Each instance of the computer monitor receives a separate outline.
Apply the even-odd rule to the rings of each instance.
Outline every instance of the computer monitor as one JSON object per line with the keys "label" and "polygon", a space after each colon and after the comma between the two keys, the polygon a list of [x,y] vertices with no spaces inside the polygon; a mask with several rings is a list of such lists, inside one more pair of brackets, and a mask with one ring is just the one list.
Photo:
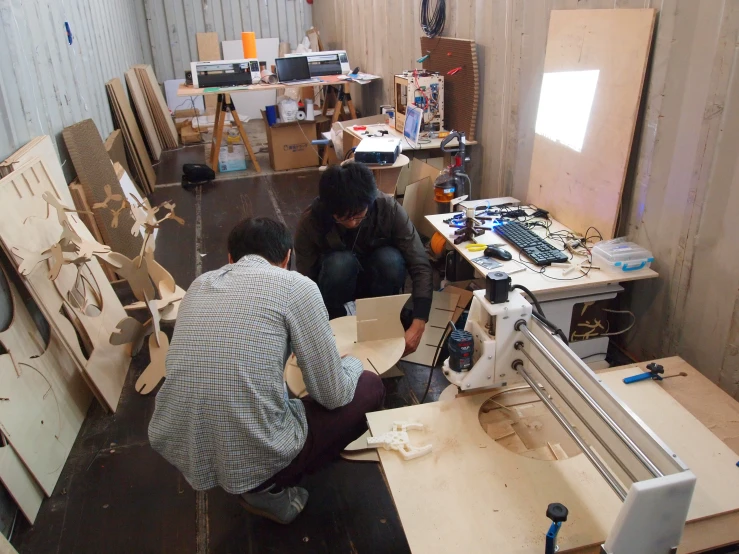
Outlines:
{"label": "computer monitor", "polygon": [[403,135],[406,140],[411,147],[412,148],[417,148],[421,125],[423,118],[423,110],[415,106],[409,105],[406,108],[406,117],[404,126]]}
{"label": "computer monitor", "polygon": [[291,57],[276,58],[275,61],[277,77],[280,82],[288,82],[295,81],[310,80],[311,78],[308,60],[306,56]]}

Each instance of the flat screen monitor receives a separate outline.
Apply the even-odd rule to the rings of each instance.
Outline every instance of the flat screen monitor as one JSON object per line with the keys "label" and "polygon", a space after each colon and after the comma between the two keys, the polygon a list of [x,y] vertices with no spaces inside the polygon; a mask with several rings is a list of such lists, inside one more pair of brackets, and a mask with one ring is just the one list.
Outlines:
{"label": "flat screen monitor", "polygon": [[404,127],[403,136],[408,142],[411,148],[417,148],[421,125],[423,118],[423,110],[415,106],[408,105],[406,111],[406,117]]}
{"label": "flat screen monitor", "polygon": [[306,80],[310,80],[311,78],[307,56],[296,56],[294,57],[276,58],[275,61],[277,77],[280,82],[286,82]]}

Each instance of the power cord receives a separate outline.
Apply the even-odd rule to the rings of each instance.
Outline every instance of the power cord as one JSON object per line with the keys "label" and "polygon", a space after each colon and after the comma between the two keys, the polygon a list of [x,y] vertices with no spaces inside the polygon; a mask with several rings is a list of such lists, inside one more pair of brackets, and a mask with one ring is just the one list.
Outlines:
{"label": "power cord", "polygon": [[569,344],[568,338],[560,328],[546,318],[539,302],[535,295],[526,287],[515,283],[510,289],[521,289],[531,300],[535,309],[532,314],[555,334],[561,338],[565,344]]}
{"label": "power cord", "polygon": [[[454,323],[450,320],[445,327],[440,340],[436,348],[433,360],[436,360],[440,350],[443,344],[446,333],[451,324],[452,329],[455,329]],[[421,400],[420,399],[420,404],[424,403],[427,397],[432,379],[435,366],[431,366],[429,372],[429,376],[425,390]]]}
{"label": "power cord", "polygon": [[430,0],[421,0],[420,9],[420,21],[421,27],[425,35],[430,38],[434,38],[442,34],[445,26],[446,11],[445,0],[437,0],[434,9],[433,13],[430,13]]}

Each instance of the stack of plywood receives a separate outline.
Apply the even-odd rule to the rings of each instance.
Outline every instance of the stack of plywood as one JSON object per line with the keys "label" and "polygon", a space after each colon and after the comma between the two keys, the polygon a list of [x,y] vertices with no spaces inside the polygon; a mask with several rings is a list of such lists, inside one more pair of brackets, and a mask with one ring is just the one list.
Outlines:
{"label": "stack of plywood", "polygon": [[[5,254],[0,272],[0,343],[6,348],[0,349],[0,389],[3,398],[0,407],[0,479],[30,522],[34,520],[44,497],[54,489],[94,394],[107,409],[115,412],[130,361],[129,347],[110,345],[108,338],[125,313],[96,259],[80,266],[86,304],[73,305],[73,285],[79,274],[74,264],[64,264],[54,281],[49,280],[49,264],[43,261],[43,252],[65,231],[51,205],[65,211],[73,205],[71,190],[67,187],[51,138],[37,137],[1,164],[0,197],[4,211],[0,224],[0,244]],[[86,241],[94,240],[76,214],[67,213],[66,219],[72,230]],[[48,325],[37,324],[45,319]]]}
{"label": "stack of plywood", "polygon": [[144,114],[148,119],[148,123],[152,125],[159,143],[163,149],[177,148],[179,144],[176,127],[154,73],[150,65],[135,65],[127,72],[126,77],[130,88],[130,83],[138,81],[139,88],[145,100],[145,109],[138,110],[143,124]]}
{"label": "stack of plywood", "polygon": [[117,77],[105,83],[112,110],[125,140],[126,147],[133,165],[132,174],[142,189],[147,195],[152,193],[154,189],[156,178],[148,152],[127,96],[121,82]]}

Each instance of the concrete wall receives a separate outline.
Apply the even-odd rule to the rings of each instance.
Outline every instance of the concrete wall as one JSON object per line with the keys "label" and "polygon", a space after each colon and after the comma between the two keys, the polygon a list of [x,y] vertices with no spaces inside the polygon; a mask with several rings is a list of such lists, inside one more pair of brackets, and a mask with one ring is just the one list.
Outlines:
{"label": "concrete wall", "polygon": [[[104,83],[115,76],[123,78],[124,71],[136,63],[152,63],[143,0],[0,0],[0,122],[0,159],[4,159],[35,136],[48,134],[55,138],[66,175],[71,177],[71,169],[60,133],[63,128],[86,118],[93,118],[104,139],[114,128]],[[64,24],[69,22],[74,41],[69,45]]]}
{"label": "concrete wall", "polygon": [[[739,399],[739,249],[735,224],[739,216],[739,155],[739,86],[736,75],[739,2],[728,0],[448,0],[445,35],[476,40],[481,63],[481,99],[478,123],[480,145],[473,153],[483,166],[479,185],[484,196],[510,195],[526,199],[536,116],[550,11],[554,9],[657,8],[658,17],[647,84],[622,207],[621,232],[654,252],[659,279],[633,285],[625,300],[638,317],[637,327],[623,339],[625,348],[641,360],[678,353]],[[328,48],[347,48],[351,63],[384,77],[383,83],[360,97],[367,114],[380,104],[391,103],[391,74],[419,66],[421,34],[417,0],[321,0],[314,5],[313,20]]]}
{"label": "concrete wall", "polygon": [[146,15],[150,34],[154,68],[159,81],[184,78],[184,71],[190,68],[190,62],[198,60],[196,38],[197,32],[217,32],[220,40],[240,40],[242,31],[253,31],[258,38],[278,38],[294,47],[303,39],[306,30],[312,26],[312,7],[304,0],[144,0]]}

